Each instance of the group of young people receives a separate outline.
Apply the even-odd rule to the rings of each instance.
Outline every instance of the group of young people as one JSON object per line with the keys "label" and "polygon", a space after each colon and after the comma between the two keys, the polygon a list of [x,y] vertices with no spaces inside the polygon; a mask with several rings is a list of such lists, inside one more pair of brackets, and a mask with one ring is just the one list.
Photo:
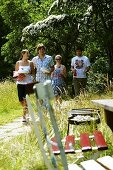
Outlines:
{"label": "group of young people", "polygon": [[[61,99],[61,95],[66,87],[65,78],[67,77],[67,73],[66,68],[62,63],[62,56],[60,55],[56,55],[55,58],[55,65],[52,56],[47,55],[46,52],[46,47],[42,44],[38,44],[37,49],[37,56],[35,57],[30,61],[29,58],[30,55],[28,50],[26,49],[22,50],[21,53],[20,59],[16,62],[15,69],[16,74],[17,72],[17,80],[16,80],[18,95],[19,100],[23,108],[23,122],[26,122],[26,116],[28,112],[28,110],[26,100],[26,95],[27,93],[26,88],[28,83],[32,83],[33,81],[37,81],[41,83],[43,83],[47,80],[51,80],[51,82],[53,89],[55,97],[55,102],[58,104],[62,102]],[[90,62],[88,58],[88,57],[82,55],[82,49],[77,47],[76,52],[76,56],[73,57],[71,61],[71,69],[73,76],[73,82],[75,94],[75,97],[79,95],[80,94],[80,90],[85,88],[86,87],[87,79],[87,72],[89,71],[90,67]]]}

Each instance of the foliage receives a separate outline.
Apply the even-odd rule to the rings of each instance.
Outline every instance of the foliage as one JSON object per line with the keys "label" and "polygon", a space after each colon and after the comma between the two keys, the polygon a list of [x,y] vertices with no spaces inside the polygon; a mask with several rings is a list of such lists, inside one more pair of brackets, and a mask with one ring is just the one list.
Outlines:
{"label": "foliage", "polygon": [[48,12],[49,16],[46,19],[39,21],[35,24],[31,24],[24,29],[23,32],[23,40],[28,41],[33,41],[37,42],[36,39],[38,36],[39,40],[39,41],[42,40],[46,43],[46,46],[49,47],[50,54],[54,55],[53,56],[59,53],[63,56],[63,61],[66,66],[69,67],[68,65],[72,56],[73,52],[75,46],[77,46],[78,42],[81,43],[80,39],[79,41],[77,40],[79,36],[79,31],[78,24],[82,22],[83,15],[85,10],[86,10],[87,6],[85,3],[82,3],[83,7],[84,6],[81,10],[80,6],[81,2],[73,2],[68,1],[65,3],[62,1],[54,1],[50,8]]}
{"label": "foliage", "polygon": [[86,35],[85,37],[87,42],[88,39],[89,43],[88,44],[93,41],[95,43],[96,41],[103,52],[104,52],[105,56],[107,55],[110,67],[112,67],[113,63],[113,56],[112,58],[113,52],[113,47],[112,49],[113,43],[113,19],[112,21],[113,15],[113,2],[111,1],[102,0],[104,1],[92,0],[90,0],[89,3],[92,7],[92,9],[91,14],[86,17],[86,23],[85,21],[86,26],[85,30]]}
{"label": "foliage", "polygon": [[101,73],[97,72],[96,73],[92,71],[90,71],[88,77],[88,82],[87,86],[88,92],[95,93],[103,93],[105,89],[106,85],[105,78],[104,80],[105,75]]}
{"label": "foliage", "polygon": [[[5,41],[2,42],[2,54],[1,59],[5,66],[7,65],[6,74],[2,73],[0,77],[5,77],[10,74],[14,68],[14,65],[20,54],[21,48],[28,48],[33,56],[35,53],[34,48],[38,42],[43,42],[47,47],[47,53],[54,56],[56,54],[60,53],[63,57],[63,61],[68,70],[70,67],[70,62],[71,58],[74,54],[74,49],[78,44],[84,46],[85,51],[88,55],[93,63],[98,60],[97,56],[99,57],[103,57],[103,61],[106,57],[110,68],[109,71],[112,77],[113,59],[113,19],[113,5],[112,1],[108,1],[104,0],[103,1],[93,0],[87,0],[81,1],[68,0],[70,1],[62,0],[26,0],[12,0],[10,1],[6,0],[2,0],[0,6],[0,14],[2,17],[3,26],[5,23],[8,33],[3,31],[2,40],[5,35]],[[25,41],[21,42],[22,35],[22,31],[25,28],[30,28],[30,33],[29,30],[27,35],[26,33]],[[30,34],[32,27],[34,31],[35,29],[35,34]],[[58,19],[60,15],[61,17],[65,15],[64,19]],[[94,68],[97,69],[97,67]]]}

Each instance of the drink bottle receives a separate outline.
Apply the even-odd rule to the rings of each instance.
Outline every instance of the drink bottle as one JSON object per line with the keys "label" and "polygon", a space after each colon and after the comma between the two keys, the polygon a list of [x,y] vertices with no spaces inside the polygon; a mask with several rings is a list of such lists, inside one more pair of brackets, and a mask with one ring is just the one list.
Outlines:
{"label": "drink bottle", "polygon": [[77,74],[76,69],[73,75],[73,77],[77,77]]}

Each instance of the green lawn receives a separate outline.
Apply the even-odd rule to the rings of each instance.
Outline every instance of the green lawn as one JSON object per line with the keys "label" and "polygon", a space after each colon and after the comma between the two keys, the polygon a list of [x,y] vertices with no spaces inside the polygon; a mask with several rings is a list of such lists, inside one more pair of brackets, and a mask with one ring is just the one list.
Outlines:
{"label": "green lawn", "polygon": [[[7,142],[1,143],[0,144],[0,170],[46,170],[42,156],[39,149],[38,142],[34,133],[34,131],[30,132],[32,133],[26,133],[25,135],[19,136]],[[0,86],[0,92],[1,90],[0,97],[1,100],[0,105],[0,124],[4,124],[8,122],[10,122],[16,118],[21,116],[22,114],[22,109],[18,101],[16,87],[17,86],[13,83],[6,81],[5,83],[1,83]],[[77,100],[73,99],[62,101],[65,102],[63,107],[55,109],[56,120],[61,134],[62,139],[66,136],[67,126],[67,112],[72,109],[76,108],[87,107],[95,107],[91,102],[92,99],[108,98],[112,98],[113,94],[112,92],[108,92],[105,94],[100,95],[92,94],[87,94],[87,96],[86,97],[82,96]],[[113,155],[113,136],[111,131],[107,125],[106,125],[104,117],[104,112],[102,108],[100,108],[101,119],[101,123],[98,125],[98,129],[101,130],[108,144],[108,150],[102,151],[98,153],[100,154],[94,156],[112,155]],[[92,155],[90,151],[89,153],[85,153],[84,158],[80,159],[76,158],[76,154],[68,155],[67,154],[67,159],[69,163],[75,162],[79,165],[80,161],[89,159],[93,157],[94,155]],[[85,126],[74,127],[74,135],[77,137],[79,133],[83,132],[87,132],[91,133],[94,130],[93,127],[85,125]],[[53,134],[53,133],[50,120],[47,112],[44,112],[44,116],[46,121],[47,128],[49,133],[50,138]],[[45,141],[44,137],[42,132],[42,140]],[[34,97],[30,96],[30,100],[32,98],[34,101]],[[58,161],[59,165],[60,167],[60,163]],[[44,146],[46,143],[44,142]],[[48,158],[49,160],[49,155]]]}
{"label": "green lawn", "polygon": [[21,107],[18,101],[16,88],[16,84],[9,81],[4,81],[6,82],[0,83],[0,125],[2,125],[12,121],[14,119],[21,116],[21,111],[22,113]]}

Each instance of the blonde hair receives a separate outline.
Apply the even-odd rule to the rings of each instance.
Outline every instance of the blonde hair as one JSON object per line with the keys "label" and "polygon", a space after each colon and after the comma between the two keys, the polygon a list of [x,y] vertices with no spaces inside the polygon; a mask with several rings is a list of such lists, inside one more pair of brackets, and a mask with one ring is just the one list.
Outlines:
{"label": "blonde hair", "polygon": [[46,49],[46,46],[45,48],[44,44],[41,43],[37,45],[37,53],[41,47],[42,48]]}
{"label": "blonde hair", "polygon": [[58,54],[58,55],[55,56],[55,59],[60,59],[58,58],[62,59],[62,56]]}

